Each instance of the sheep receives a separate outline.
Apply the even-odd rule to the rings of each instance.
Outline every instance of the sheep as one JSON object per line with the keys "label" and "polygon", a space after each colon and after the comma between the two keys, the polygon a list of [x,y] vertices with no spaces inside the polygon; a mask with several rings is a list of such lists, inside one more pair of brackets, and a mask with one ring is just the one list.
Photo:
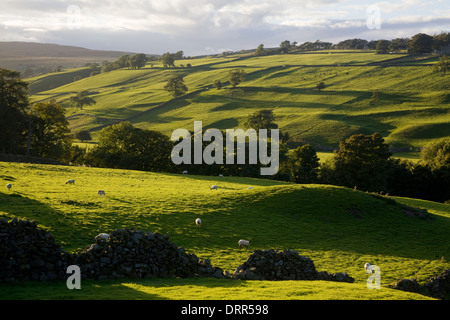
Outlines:
{"label": "sheep", "polygon": [[250,245],[250,241],[252,240],[244,240],[242,239],[238,241],[238,244],[241,249],[243,246],[248,247]]}
{"label": "sheep", "polygon": [[200,218],[197,218],[195,221],[196,225],[199,227],[200,227],[202,222]]}
{"label": "sheep", "polygon": [[189,171],[185,170],[181,173],[184,174],[188,174],[188,172]]}
{"label": "sheep", "polygon": [[98,234],[95,238],[96,242],[99,240],[101,240],[105,242],[108,241],[109,237],[109,234],[103,233]]}
{"label": "sheep", "polygon": [[103,190],[98,190],[98,195],[105,195],[105,191]]}
{"label": "sheep", "polygon": [[224,178],[223,174],[219,174],[219,177],[223,179]]}
{"label": "sheep", "polygon": [[364,264],[365,273],[369,273],[369,274],[373,273],[373,270],[371,264],[367,262],[367,263]]}
{"label": "sheep", "polygon": [[75,180],[74,179],[70,179],[65,183],[68,184],[75,184]]}
{"label": "sheep", "polygon": [[6,186],[9,192],[11,190],[12,186],[12,185],[13,184],[9,183],[7,184],[6,185]]}
{"label": "sheep", "polygon": [[216,185],[212,185],[210,188],[210,190],[217,190],[218,188],[218,186]]}

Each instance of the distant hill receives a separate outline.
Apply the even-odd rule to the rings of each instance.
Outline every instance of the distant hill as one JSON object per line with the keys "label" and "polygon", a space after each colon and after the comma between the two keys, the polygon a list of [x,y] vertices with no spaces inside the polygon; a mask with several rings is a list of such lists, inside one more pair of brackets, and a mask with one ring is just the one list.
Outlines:
{"label": "distant hill", "polygon": [[83,66],[87,63],[101,63],[106,60],[113,61],[124,54],[135,54],[131,52],[115,51],[93,50],[80,47],[41,43],[27,42],[0,42],[0,68],[4,68],[24,72],[28,69],[28,75],[35,73],[44,73],[52,71],[58,67],[67,68],[71,68]]}

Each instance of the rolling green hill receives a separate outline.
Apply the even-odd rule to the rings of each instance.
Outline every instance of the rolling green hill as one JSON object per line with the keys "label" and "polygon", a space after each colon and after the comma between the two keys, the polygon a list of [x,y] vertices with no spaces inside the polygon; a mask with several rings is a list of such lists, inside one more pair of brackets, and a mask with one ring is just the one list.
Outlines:
{"label": "rolling green hill", "polygon": [[[256,57],[252,55],[196,58],[176,61],[177,68],[165,70],[159,62],[154,62],[139,70],[122,69],[89,77],[44,91],[39,89],[51,76],[31,79],[32,100],[39,101],[53,98],[67,107],[71,129],[75,132],[84,129],[89,129],[95,138],[97,132],[105,125],[127,120],[138,127],[160,131],[168,135],[175,129],[183,128],[193,131],[193,122],[201,120],[204,128],[213,127],[221,129],[242,127],[248,115],[264,108],[273,109],[279,128],[288,132],[293,142],[304,142],[326,148],[335,148],[340,141],[353,134],[380,132],[394,148],[420,147],[429,141],[450,136],[450,108],[448,76],[433,73],[432,66],[436,59],[416,60],[411,55],[382,55],[364,51],[331,51],[299,54],[275,55]],[[182,75],[189,90],[185,96],[174,100],[163,88],[169,77],[174,74]],[[89,90],[98,104],[79,110],[69,106],[68,101],[70,96],[82,90]],[[246,80],[234,89],[228,83],[228,72],[234,68],[244,69],[247,75]],[[220,79],[226,86],[221,90],[213,89],[212,82]],[[319,92],[315,87],[322,80],[325,84],[325,89]],[[373,93],[378,91],[378,100],[372,100]],[[187,68],[188,62],[193,67]]]}
{"label": "rolling green hill", "polygon": [[[63,282],[45,283],[0,284],[0,299],[109,299],[282,299],[422,299],[427,297],[388,288],[400,279],[415,278],[422,284],[450,267],[450,248],[448,240],[450,229],[450,206],[421,200],[377,196],[345,188],[325,185],[301,185],[261,179],[230,177],[223,178],[81,167],[10,163],[2,162],[0,166],[0,182],[13,184],[12,191],[0,190],[0,217],[35,220],[40,227],[52,233],[57,241],[66,251],[75,252],[94,242],[95,234],[122,228],[128,228],[169,234],[171,241],[202,258],[209,258],[212,264],[231,272],[244,262],[254,249],[292,249],[312,259],[318,271],[347,272],[356,279],[354,284],[304,281],[271,282],[206,279],[164,279],[122,280],[98,282],[92,281],[83,282],[83,289],[75,293],[67,289]],[[363,268],[365,261],[378,265],[382,271],[381,290],[369,290],[366,286],[367,277]],[[238,248],[237,241],[242,238],[251,238],[252,244],[248,250]],[[201,228],[196,227],[194,221],[198,216],[204,221]],[[106,190],[106,197],[97,196],[98,189]],[[65,185],[67,179],[76,179],[75,185]],[[219,190],[209,190],[210,184],[218,184]],[[428,214],[424,215],[417,208],[427,209]]]}

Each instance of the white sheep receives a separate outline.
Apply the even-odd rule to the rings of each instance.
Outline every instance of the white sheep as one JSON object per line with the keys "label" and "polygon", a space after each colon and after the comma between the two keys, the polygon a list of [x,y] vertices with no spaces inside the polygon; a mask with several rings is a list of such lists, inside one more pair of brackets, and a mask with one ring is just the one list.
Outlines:
{"label": "white sheep", "polygon": [[244,240],[242,239],[238,241],[238,244],[241,249],[243,246],[248,247],[250,245],[250,241],[252,240]]}
{"label": "white sheep", "polygon": [[223,179],[224,178],[223,174],[219,174],[219,177]]}
{"label": "white sheep", "polygon": [[98,195],[105,195],[105,191],[103,190],[98,190]]}
{"label": "white sheep", "polygon": [[7,184],[6,185],[6,186],[9,192],[11,190],[12,186],[12,185],[13,184],[9,183]]}
{"label": "white sheep", "polygon": [[197,218],[195,221],[196,225],[199,227],[200,227],[202,222],[200,218]]}
{"label": "white sheep", "polygon": [[181,173],[184,174],[188,174],[188,172],[189,171],[185,170]]}
{"label": "white sheep", "polygon": [[99,240],[101,240],[105,242],[108,241],[109,237],[109,234],[103,233],[98,234],[95,238],[96,242]]}
{"label": "white sheep", "polygon": [[210,188],[210,190],[217,190],[218,188],[218,186],[216,185],[212,185]]}
{"label": "white sheep", "polygon": [[364,264],[365,273],[369,273],[369,274],[373,273],[373,270],[371,264],[367,262],[367,263]]}
{"label": "white sheep", "polygon": [[70,179],[65,183],[68,184],[75,184],[75,180],[74,179]]}

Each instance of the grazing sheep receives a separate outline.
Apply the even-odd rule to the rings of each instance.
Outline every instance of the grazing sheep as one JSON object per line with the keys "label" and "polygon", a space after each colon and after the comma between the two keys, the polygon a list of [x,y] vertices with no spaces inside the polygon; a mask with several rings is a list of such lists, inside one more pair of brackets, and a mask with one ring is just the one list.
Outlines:
{"label": "grazing sheep", "polygon": [[99,240],[101,240],[105,242],[108,241],[109,237],[109,234],[103,233],[98,234],[95,238],[96,242]]}
{"label": "grazing sheep", "polygon": [[370,263],[365,263],[364,267],[365,271],[365,273],[369,273],[369,274],[373,273],[373,271],[372,267]]}
{"label": "grazing sheep", "polygon": [[6,185],[6,186],[9,192],[11,190],[12,186],[12,185],[13,184],[9,183],[7,184]]}
{"label": "grazing sheep", "polygon": [[195,221],[196,225],[199,227],[200,227],[202,222],[200,218],[197,218]]}
{"label": "grazing sheep", "polygon": [[98,195],[105,195],[105,191],[103,190],[98,190]]}
{"label": "grazing sheep", "polygon": [[74,184],[75,182],[75,180],[74,179],[70,179],[65,183],[68,184]]}
{"label": "grazing sheep", "polygon": [[252,240],[244,240],[242,239],[238,241],[238,244],[241,249],[243,246],[248,247],[250,245],[250,241]]}
{"label": "grazing sheep", "polygon": [[188,174],[188,172],[189,171],[185,170],[181,173],[184,174]]}
{"label": "grazing sheep", "polygon": [[217,190],[218,188],[218,186],[216,185],[212,185],[210,188],[210,190],[215,190],[213,189]]}
{"label": "grazing sheep", "polygon": [[224,178],[223,174],[219,174],[219,177],[223,179]]}

